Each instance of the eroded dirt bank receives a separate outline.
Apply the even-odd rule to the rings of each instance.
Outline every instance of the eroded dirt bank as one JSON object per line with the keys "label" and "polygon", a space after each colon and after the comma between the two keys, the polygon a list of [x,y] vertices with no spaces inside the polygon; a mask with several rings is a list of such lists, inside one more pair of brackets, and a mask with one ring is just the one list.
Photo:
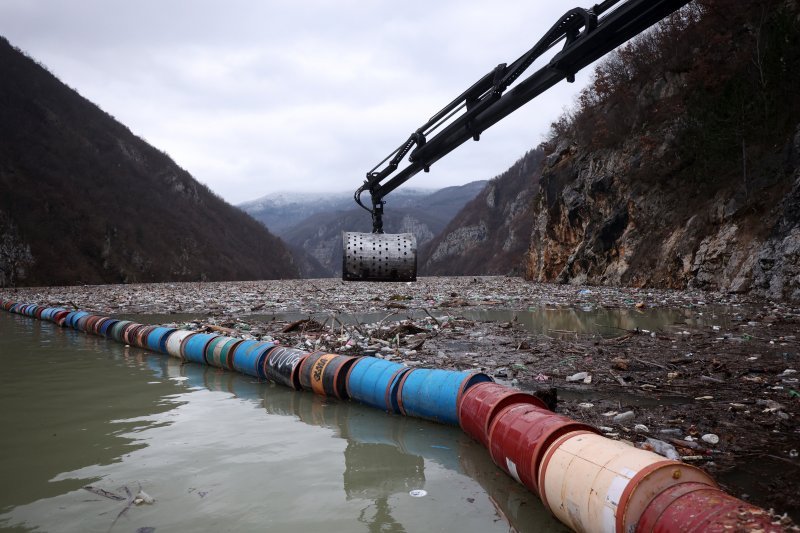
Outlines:
{"label": "eroded dirt bank", "polygon": [[186,283],[37,288],[0,291],[0,298],[45,305],[61,305],[112,315],[141,315],[141,322],[173,323],[192,329],[205,328],[250,338],[273,339],[287,345],[359,355],[368,354],[421,366],[481,370],[501,381],[551,397],[555,388],[558,411],[596,426],[609,436],[676,455],[713,473],[730,493],[797,519],[800,512],[800,340],[800,308],[787,304],[714,293],[533,284],[514,277],[448,277],[393,284],[345,283],[336,279],[222,283]]}

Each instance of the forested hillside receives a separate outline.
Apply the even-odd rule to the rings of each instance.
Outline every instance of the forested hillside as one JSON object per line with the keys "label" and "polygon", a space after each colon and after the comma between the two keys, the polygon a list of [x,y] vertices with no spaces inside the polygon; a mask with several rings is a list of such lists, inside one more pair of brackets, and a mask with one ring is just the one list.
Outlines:
{"label": "forested hillside", "polygon": [[779,298],[800,299],[800,29],[797,2],[765,1],[703,0],[696,2],[609,56],[596,69],[594,83],[583,91],[577,108],[556,123],[542,175],[528,262],[528,276],[533,280],[683,288],[692,287],[759,294]]}
{"label": "forested hillside", "polygon": [[295,277],[298,273],[284,244],[251,217],[221,200],[163,153],[136,136],[116,120],[58,80],[55,76],[0,37],[0,226],[0,285],[44,285],[181,280],[233,280]]}

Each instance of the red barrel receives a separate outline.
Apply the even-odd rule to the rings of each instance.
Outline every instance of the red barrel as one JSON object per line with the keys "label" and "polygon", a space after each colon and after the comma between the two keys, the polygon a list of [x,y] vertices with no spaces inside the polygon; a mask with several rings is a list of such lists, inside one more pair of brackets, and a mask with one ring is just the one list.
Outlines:
{"label": "red barrel", "polygon": [[100,327],[102,326],[105,321],[111,320],[108,316],[103,316],[92,325],[92,333],[96,335],[101,335],[100,331]]}
{"label": "red barrel", "polygon": [[781,525],[773,522],[771,515],[766,511],[732,496],[715,487],[700,483],[682,483],[668,488],[655,497],[645,510],[637,524],[636,533],[666,533],[677,531],[688,533],[697,533],[704,532],[715,533],[745,531],[756,531],[769,533],[786,531]]}
{"label": "red barrel", "polygon": [[122,339],[125,344],[130,345],[134,345],[135,336],[140,330],[146,326],[141,324],[135,323],[131,323],[125,327],[122,333]]}
{"label": "red barrel", "polygon": [[53,315],[52,321],[59,326],[63,327],[66,317],[71,313],[68,311],[64,310],[58,312]]}
{"label": "red barrel", "polygon": [[458,410],[459,424],[464,432],[489,448],[489,428],[498,413],[507,406],[514,404],[527,404],[534,405],[543,409],[547,409],[545,402],[533,395],[519,391],[494,382],[484,382],[471,387],[462,395]]}
{"label": "red barrel", "polygon": [[566,433],[581,430],[599,433],[599,431],[588,425],[584,424],[529,403],[510,405],[502,409],[491,423],[488,437],[490,454],[495,463],[519,482],[527,487],[538,496],[539,492],[538,481],[538,473],[542,458],[548,447],[557,439]]}
{"label": "red barrel", "polygon": [[85,329],[86,334],[97,334],[95,328],[98,323],[106,317],[96,315],[91,315],[86,322]]}
{"label": "red barrel", "polygon": [[135,346],[145,349],[148,349],[147,343],[147,339],[150,333],[155,330],[157,326],[148,325],[144,327],[139,329],[138,329],[135,336],[132,340],[134,341]]}

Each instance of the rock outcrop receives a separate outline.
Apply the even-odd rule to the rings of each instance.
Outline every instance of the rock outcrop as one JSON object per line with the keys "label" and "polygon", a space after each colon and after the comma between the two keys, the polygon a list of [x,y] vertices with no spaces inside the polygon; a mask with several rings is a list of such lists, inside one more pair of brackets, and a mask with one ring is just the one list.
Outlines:
{"label": "rock outcrop", "polygon": [[532,201],[538,190],[538,178],[544,153],[542,149],[536,149],[527,153],[508,170],[488,183],[482,192],[463,209],[444,230],[420,250],[420,271],[422,275],[435,275],[522,274],[524,266],[523,261],[529,242],[530,227],[533,222]]}

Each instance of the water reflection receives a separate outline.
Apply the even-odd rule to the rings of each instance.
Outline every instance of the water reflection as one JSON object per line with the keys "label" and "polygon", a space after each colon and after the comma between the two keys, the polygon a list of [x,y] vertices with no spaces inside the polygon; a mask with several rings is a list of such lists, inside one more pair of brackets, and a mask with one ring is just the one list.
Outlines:
{"label": "water reflection", "polygon": [[482,487],[495,511],[513,531],[567,531],[550,516],[535,496],[500,472],[490,459],[487,451],[456,428],[386,413],[351,402],[342,402],[269,384],[258,383],[246,377],[212,368],[193,365],[177,366],[189,386],[232,393],[236,397],[259,402],[269,414],[295,416],[303,423],[332,429],[336,436],[347,441],[344,453],[343,487],[347,500],[369,500],[371,504],[360,511],[358,520],[366,524],[370,532],[401,532],[407,529],[392,516],[391,496],[403,495],[426,486],[425,470],[433,465],[471,478]]}

